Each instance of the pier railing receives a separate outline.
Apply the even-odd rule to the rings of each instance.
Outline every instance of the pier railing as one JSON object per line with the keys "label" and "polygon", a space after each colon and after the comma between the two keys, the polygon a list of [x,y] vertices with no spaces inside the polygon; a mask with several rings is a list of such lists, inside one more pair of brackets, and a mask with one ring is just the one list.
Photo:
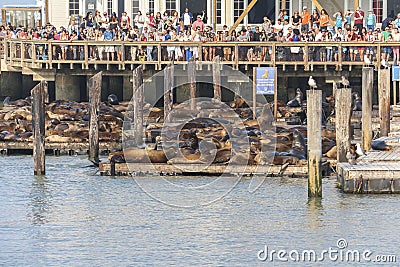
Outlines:
{"label": "pier railing", "polygon": [[[187,64],[187,59],[178,57],[181,51],[185,56],[184,48],[190,48],[191,52],[198,52],[198,61],[211,61],[210,57],[206,58],[207,52],[221,56],[221,64],[228,64],[238,69],[240,65],[259,65],[280,66],[284,69],[288,66],[294,66],[295,71],[299,68],[312,71],[315,66],[333,67],[337,70],[341,70],[343,66],[355,66],[369,65],[377,67],[381,65],[381,53],[385,51],[387,47],[400,47],[400,42],[205,42],[133,42],[81,41],[52,41],[3,39],[1,50],[7,65],[13,67],[23,67],[44,69],[60,68],[68,63],[72,70],[79,64],[85,69],[92,68],[96,69],[100,66],[106,66],[108,70],[112,65],[122,70],[128,68],[133,69],[136,64],[154,65],[160,70],[162,65],[169,64],[173,58],[176,64]],[[152,56],[147,58],[146,53],[152,47]],[[111,55],[107,55],[108,50],[113,48],[116,52]],[[371,63],[365,61],[365,57],[370,54]]]}

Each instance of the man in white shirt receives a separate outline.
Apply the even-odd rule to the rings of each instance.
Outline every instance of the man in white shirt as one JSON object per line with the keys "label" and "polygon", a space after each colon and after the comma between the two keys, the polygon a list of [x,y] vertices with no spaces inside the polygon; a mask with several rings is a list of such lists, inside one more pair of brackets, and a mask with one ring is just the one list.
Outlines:
{"label": "man in white shirt", "polygon": [[185,30],[189,29],[193,21],[193,15],[190,11],[189,13],[189,9],[186,6],[184,13],[182,15],[181,19],[184,23],[184,28]]}
{"label": "man in white shirt", "polygon": [[145,19],[141,12],[142,11],[138,11],[136,17],[135,15],[134,21],[135,27],[136,25],[139,30],[139,31],[141,35],[144,25]]}
{"label": "man in white shirt", "polygon": [[109,28],[109,18],[107,12],[105,12],[104,11],[103,16],[101,19],[101,28],[105,29]]}

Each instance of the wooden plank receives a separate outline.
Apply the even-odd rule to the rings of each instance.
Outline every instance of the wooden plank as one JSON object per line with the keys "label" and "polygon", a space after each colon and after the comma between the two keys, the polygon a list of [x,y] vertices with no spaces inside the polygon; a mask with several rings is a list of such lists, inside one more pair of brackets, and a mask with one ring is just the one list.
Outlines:
{"label": "wooden plank", "polygon": [[34,168],[34,175],[45,175],[45,103],[45,91],[48,83],[43,81],[36,86],[32,89],[31,94],[33,98],[32,104],[33,136],[33,146]]}
{"label": "wooden plank", "polygon": [[230,28],[229,33],[230,35],[233,32],[242,21],[245,17],[250,11],[257,2],[257,0],[252,0],[248,5],[246,8],[243,12],[235,22],[233,26]]}
{"label": "wooden plank", "polygon": [[379,106],[380,128],[380,132],[381,136],[387,136],[390,131],[390,69],[379,69],[378,72],[378,94]]}
{"label": "wooden plank", "polygon": [[197,89],[196,80],[196,63],[194,60],[190,60],[188,64],[188,75],[190,94],[190,106],[191,110],[195,110],[196,102]]}
{"label": "wooden plank", "polygon": [[99,72],[89,79],[89,114],[90,118],[89,129],[89,160],[98,166],[99,160],[99,114],[101,95],[102,76],[102,72]]}
{"label": "wooden plank", "polygon": [[363,67],[362,74],[362,146],[365,151],[369,151],[371,149],[372,135],[372,125],[371,127],[372,122],[371,118],[372,106],[372,100],[373,78],[373,67]]}
{"label": "wooden plank", "polygon": [[335,98],[335,105],[336,123],[335,128],[336,126],[336,134],[337,156],[337,162],[347,162],[346,154],[349,150],[350,146],[350,131],[351,109],[352,101],[351,92],[351,88],[344,88],[340,89],[336,89]]}
{"label": "wooden plank", "polygon": [[173,91],[174,85],[173,87],[174,81],[174,69],[173,65],[169,66],[164,69],[164,122],[168,122],[169,120],[169,113],[170,113],[172,109],[173,99]]}
{"label": "wooden plank", "polygon": [[221,72],[220,57],[218,56],[216,56],[213,61],[213,76],[214,94],[214,99],[221,101]]}
{"label": "wooden plank", "polygon": [[143,127],[143,115],[144,99],[143,76],[143,67],[139,65],[133,72],[133,108],[134,130],[134,141],[136,146],[142,146],[144,142],[143,139],[144,130]]}
{"label": "wooden plank", "polygon": [[308,162],[308,170],[309,174],[308,183],[308,197],[322,197],[322,171],[321,169],[322,155],[322,90],[307,90],[307,118]]}

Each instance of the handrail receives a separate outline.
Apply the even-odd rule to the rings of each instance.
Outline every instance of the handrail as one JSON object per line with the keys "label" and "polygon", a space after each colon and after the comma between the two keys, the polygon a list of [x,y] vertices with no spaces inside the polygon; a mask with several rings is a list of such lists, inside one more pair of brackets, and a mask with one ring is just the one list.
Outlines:
{"label": "handrail", "polygon": [[[188,48],[198,52],[198,61],[212,61],[211,55],[207,57],[205,52],[216,53],[207,50],[214,48],[221,50],[228,47],[229,55],[221,60],[221,64],[229,64],[236,68],[243,64],[265,64],[273,66],[284,65],[304,65],[305,70],[312,70],[313,65],[336,66],[336,69],[341,69],[343,65],[364,65],[365,61],[355,61],[346,57],[347,51],[358,51],[366,56],[366,49],[373,51],[372,65],[377,67],[382,63],[380,54],[384,47],[400,46],[400,42],[305,42],[301,41],[297,42],[174,42],[170,41],[162,42],[96,41],[74,41],[40,40],[0,39],[4,58],[7,64],[12,67],[18,67],[43,68],[45,63],[45,68],[52,69],[55,65],[58,69],[63,64],[78,64],[82,64],[82,69],[88,69],[92,66],[105,65],[116,65],[123,70],[128,64],[153,64],[160,68],[164,64],[168,64],[175,52],[179,54],[179,49]],[[148,47],[152,47],[157,50],[152,57],[146,58],[139,54]],[[117,59],[116,52],[112,54],[115,58],[105,58],[108,47],[113,47],[121,54]],[[68,53],[68,58],[64,55],[65,59],[61,59],[61,47]],[[327,48],[333,57],[328,59],[324,48]],[[175,60],[175,64],[187,64],[185,60]],[[93,55],[97,55],[97,60],[92,59]]]}

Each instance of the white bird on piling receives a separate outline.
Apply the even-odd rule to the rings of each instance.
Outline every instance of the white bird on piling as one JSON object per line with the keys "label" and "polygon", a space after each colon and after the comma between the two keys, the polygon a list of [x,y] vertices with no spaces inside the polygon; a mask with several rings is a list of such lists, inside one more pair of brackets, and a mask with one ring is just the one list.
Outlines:
{"label": "white bird on piling", "polygon": [[368,65],[372,64],[372,62],[370,58],[366,56],[364,56],[364,62],[367,66]]}
{"label": "white bird on piling", "polygon": [[341,84],[345,87],[343,88],[348,88],[350,85],[350,83],[348,79],[345,78],[347,77],[343,76],[341,78]]}
{"label": "white bird on piling", "polygon": [[316,81],[314,80],[312,76],[310,76],[308,82],[309,87],[310,85],[310,89],[316,89],[317,87]]}
{"label": "white bird on piling", "polygon": [[358,157],[366,156],[365,152],[362,150],[360,143],[356,143],[356,151],[355,151]]}

